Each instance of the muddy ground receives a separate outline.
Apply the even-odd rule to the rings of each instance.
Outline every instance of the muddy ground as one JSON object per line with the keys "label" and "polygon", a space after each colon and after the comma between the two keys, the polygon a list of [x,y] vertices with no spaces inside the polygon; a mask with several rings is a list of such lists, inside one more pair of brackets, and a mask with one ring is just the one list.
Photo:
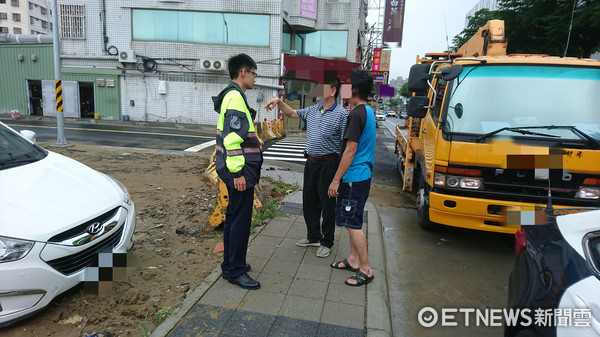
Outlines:
{"label": "muddy ground", "polygon": [[[42,312],[8,328],[0,329],[0,336],[14,337],[31,336],[92,336],[97,333],[101,336],[143,336],[156,328],[169,312],[181,304],[189,292],[196,288],[221,262],[222,254],[214,252],[215,245],[221,241],[222,231],[203,231],[206,219],[215,207],[217,191],[213,184],[203,176],[211,154],[207,151],[191,154],[164,154],[153,151],[135,151],[124,148],[95,147],[77,144],[69,148],[52,148],[52,150],[77,160],[91,167],[114,177],[125,184],[136,207],[135,246],[129,253],[127,281],[113,282],[112,291],[100,294],[85,289],[83,285],[76,287],[57,298]],[[410,207],[414,206],[414,197],[383,181],[374,181],[369,199],[375,205]],[[272,193],[274,184],[263,178],[262,185],[269,199],[272,195],[280,199],[284,197]],[[47,149],[49,144],[39,144]]]}

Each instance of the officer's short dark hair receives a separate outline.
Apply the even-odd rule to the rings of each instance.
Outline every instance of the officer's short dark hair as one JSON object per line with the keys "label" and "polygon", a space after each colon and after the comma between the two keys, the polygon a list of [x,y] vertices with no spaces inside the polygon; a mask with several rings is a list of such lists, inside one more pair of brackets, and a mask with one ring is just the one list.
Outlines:
{"label": "officer's short dark hair", "polygon": [[331,88],[335,88],[336,89],[335,98],[337,101],[337,97],[338,98],[341,86],[341,82],[339,78],[335,76],[330,76],[332,77],[326,77],[324,80],[325,83],[329,85],[330,85]]}
{"label": "officer's short dark hair", "polygon": [[352,95],[357,96],[361,99],[366,101],[371,93],[373,86],[373,79],[371,75],[367,71],[355,69],[352,73],[351,77],[352,87]]}
{"label": "officer's short dark hair", "polygon": [[257,68],[256,62],[249,56],[242,53],[231,57],[228,61],[228,68],[231,80],[235,79],[239,76],[239,72],[244,68],[249,70],[253,68]]}

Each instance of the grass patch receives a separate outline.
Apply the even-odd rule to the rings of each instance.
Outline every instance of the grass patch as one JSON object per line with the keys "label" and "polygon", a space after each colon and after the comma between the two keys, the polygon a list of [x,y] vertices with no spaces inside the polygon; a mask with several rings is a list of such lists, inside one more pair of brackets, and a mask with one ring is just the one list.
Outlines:
{"label": "grass patch", "polygon": [[257,226],[261,225],[267,219],[273,218],[279,215],[283,214],[279,207],[279,200],[273,199],[263,204],[263,207],[259,209],[255,209],[253,212],[253,216],[251,224],[251,231]]}
{"label": "grass patch", "polygon": [[275,192],[280,193],[283,195],[288,194],[292,192],[300,189],[300,186],[296,183],[292,184],[284,183],[280,175],[277,180],[273,180],[273,184],[272,189]]}

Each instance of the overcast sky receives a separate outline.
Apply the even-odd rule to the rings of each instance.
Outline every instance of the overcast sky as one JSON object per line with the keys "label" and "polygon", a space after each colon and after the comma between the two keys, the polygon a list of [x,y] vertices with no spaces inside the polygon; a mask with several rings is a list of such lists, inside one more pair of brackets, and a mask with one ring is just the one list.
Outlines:
{"label": "overcast sky", "polygon": [[[411,66],[415,64],[416,56],[431,52],[442,52],[447,49],[446,38],[446,30],[444,22],[444,15],[447,27],[449,45],[452,45],[452,38],[464,29],[466,15],[480,0],[405,0],[405,9],[402,46],[398,48],[392,48],[390,79],[394,79],[399,76],[407,78]],[[368,22],[377,22],[377,15],[375,11],[369,11]]]}

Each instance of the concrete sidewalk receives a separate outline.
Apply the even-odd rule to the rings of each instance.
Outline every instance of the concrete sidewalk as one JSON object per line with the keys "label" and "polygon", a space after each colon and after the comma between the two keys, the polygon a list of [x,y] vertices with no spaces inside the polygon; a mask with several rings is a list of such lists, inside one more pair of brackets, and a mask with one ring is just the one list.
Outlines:
{"label": "concrete sidewalk", "polygon": [[152,333],[150,337],[220,336],[392,336],[382,233],[377,209],[369,202],[365,213],[366,231],[369,244],[369,256],[375,279],[365,287],[350,287],[343,283],[353,272],[332,269],[329,264],[347,258],[349,251],[349,239],[346,229],[336,228],[335,244],[328,258],[316,258],[317,247],[302,248],[295,245],[296,241],[306,236],[306,230],[301,207],[302,193],[298,191],[286,197],[282,210],[284,214],[273,219],[259,232],[251,236],[247,260],[252,269],[249,275],[261,282],[261,290],[245,290],[229,283],[221,277],[219,266],[186,299],[180,308]]}

